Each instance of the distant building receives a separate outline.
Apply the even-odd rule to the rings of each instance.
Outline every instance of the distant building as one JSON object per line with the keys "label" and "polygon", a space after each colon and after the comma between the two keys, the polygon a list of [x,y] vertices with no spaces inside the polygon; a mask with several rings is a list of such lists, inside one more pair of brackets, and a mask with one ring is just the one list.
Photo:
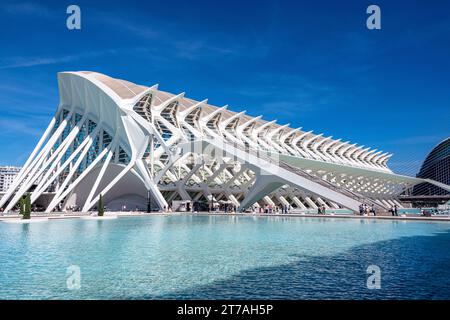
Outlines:
{"label": "distant building", "polygon": [[18,174],[21,168],[20,167],[6,166],[0,166],[0,192],[6,192],[9,187],[14,179]]}
{"label": "distant building", "polygon": [[[450,136],[433,148],[424,161],[417,176],[418,178],[429,179],[448,185],[450,184]],[[449,191],[429,183],[422,183],[415,186],[412,194],[415,196],[433,196],[450,195]]]}
{"label": "distant building", "polygon": [[425,159],[416,177],[426,181],[416,185],[411,190],[411,192],[400,197],[402,201],[411,203],[415,207],[442,207],[444,210],[445,203],[450,206],[450,191],[447,187],[450,183],[450,136],[432,149]]}

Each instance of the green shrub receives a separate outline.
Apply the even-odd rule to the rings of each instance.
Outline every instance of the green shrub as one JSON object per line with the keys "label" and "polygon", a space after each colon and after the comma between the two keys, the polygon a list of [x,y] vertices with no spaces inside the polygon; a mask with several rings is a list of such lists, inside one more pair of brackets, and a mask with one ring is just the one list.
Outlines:
{"label": "green shrub", "polygon": [[31,194],[28,193],[23,201],[23,219],[30,219],[31,213]]}

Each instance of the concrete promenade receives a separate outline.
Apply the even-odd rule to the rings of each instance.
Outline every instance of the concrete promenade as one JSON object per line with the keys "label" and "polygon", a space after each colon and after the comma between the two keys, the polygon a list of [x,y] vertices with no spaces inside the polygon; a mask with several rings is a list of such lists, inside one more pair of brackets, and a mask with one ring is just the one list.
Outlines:
{"label": "concrete promenade", "polygon": [[[346,214],[314,214],[298,213],[278,214],[274,213],[270,214],[262,213],[235,213],[213,212],[200,212],[196,213],[176,212],[154,212],[150,213],[140,212],[106,212],[104,216],[131,217],[160,216],[190,215],[229,216],[256,217],[292,217],[336,219],[352,219],[375,220],[391,220],[414,221],[441,221],[450,222],[450,216],[435,216],[427,217],[413,214],[398,216],[389,216],[385,215],[375,216],[365,216]],[[82,213],[83,212],[69,213],[56,212],[51,214],[39,213],[32,213],[31,220],[48,219],[75,219],[89,216],[93,213],[88,212]],[[19,214],[8,214],[6,215],[0,215],[0,221],[5,220],[9,221],[22,219]]]}

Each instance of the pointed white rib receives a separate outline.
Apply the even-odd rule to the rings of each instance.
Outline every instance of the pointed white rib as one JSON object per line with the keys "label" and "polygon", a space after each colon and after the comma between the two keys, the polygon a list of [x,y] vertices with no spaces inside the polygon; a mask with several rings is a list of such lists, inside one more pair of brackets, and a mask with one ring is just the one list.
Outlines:
{"label": "pointed white rib", "polygon": [[116,144],[115,138],[112,143],[112,145],[107,154],[107,156],[104,163],[103,163],[95,181],[87,197],[84,205],[83,210],[85,212],[89,211],[91,204],[92,197],[93,197],[101,181],[108,166],[113,155]]}
{"label": "pointed white rib", "polygon": [[180,100],[184,97],[185,93],[183,92],[170,98],[166,100],[160,104],[156,106],[155,105],[153,106],[156,113],[158,113],[160,112],[166,107],[172,103]]}
{"label": "pointed white rib", "polygon": [[222,130],[225,130],[226,126],[231,123],[231,122],[237,118],[238,118],[246,113],[245,109],[244,111],[237,113],[233,115],[227,119],[223,121],[219,124],[219,128]]}
{"label": "pointed white rib", "polygon": [[207,104],[208,100],[209,99],[206,99],[202,101],[195,104],[183,111],[180,111],[178,114],[179,120],[183,122],[186,117],[188,115],[195,110],[199,108],[201,108],[202,105]]}
{"label": "pointed white rib", "polygon": [[200,118],[200,121],[205,124],[215,116],[228,108],[228,105],[226,105],[222,107],[217,109],[209,114],[205,115],[204,117]]}

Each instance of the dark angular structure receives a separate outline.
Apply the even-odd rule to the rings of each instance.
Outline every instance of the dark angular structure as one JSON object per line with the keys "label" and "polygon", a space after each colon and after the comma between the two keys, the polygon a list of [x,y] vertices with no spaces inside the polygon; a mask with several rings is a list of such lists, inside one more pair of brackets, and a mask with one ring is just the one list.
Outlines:
{"label": "dark angular structure", "polygon": [[[417,176],[419,178],[430,179],[449,185],[450,183],[450,137],[448,137],[434,148],[425,159]],[[422,195],[426,196],[439,195],[449,195],[450,192],[439,187],[428,183],[422,183],[415,186],[413,190],[413,195],[418,196]]]}

